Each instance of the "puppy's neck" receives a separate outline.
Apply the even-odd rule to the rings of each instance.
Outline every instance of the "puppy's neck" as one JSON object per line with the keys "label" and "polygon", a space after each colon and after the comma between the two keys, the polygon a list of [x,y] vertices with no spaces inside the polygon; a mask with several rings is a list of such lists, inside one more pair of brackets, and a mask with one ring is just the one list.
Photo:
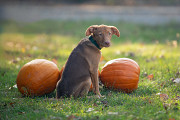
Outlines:
{"label": "puppy's neck", "polygon": [[93,38],[94,37],[90,36],[89,39],[100,51],[101,49],[101,48],[98,44]]}

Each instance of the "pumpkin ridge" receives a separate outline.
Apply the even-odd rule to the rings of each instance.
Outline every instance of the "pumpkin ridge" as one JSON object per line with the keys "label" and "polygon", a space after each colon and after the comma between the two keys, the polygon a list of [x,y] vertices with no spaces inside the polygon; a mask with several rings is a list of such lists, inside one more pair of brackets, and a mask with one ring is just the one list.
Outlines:
{"label": "pumpkin ridge", "polygon": [[[139,70],[139,67],[137,63],[134,64],[133,62],[131,62],[132,64],[124,63],[123,61],[122,63],[112,63],[111,66],[115,67],[114,66],[121,66],[122,64],[123,66],[126,64],[126,65],[134,67]],[[133,64],[133,65],[132,64]],[[134,65],[134,66],[133,66]]]}
{"label": "pumpkin ridge", "polygon": [[[106,69],[108,71],[112,70],[112,69],[124,70],[125,69],[132,68],[128,70],[133,71],[134,70],[134,67],[130,66],[121,67],[122,66],[112,65],[107,67]],[[139,73],[139,71],[136,71],[137,73]],[[102,71],[104,71],[103,69]],[[123,65],[122,65],[123,66]],[[110,69],[110,70],[109,70]],[[138,70],[138,69],[137,69]]]}
{"label": "pumpkin ridge", "polygon": [[127,75],[125,71],[122,72],[118,70],[114,71],[108,72],[107,71],[105,75],[102,73],[102,75],[100,75],[106,77],[104,76],[108,76],[113,74],[113,76],[128,76],[126,77],[131,76],[138,76],[136,77],[140,76],[136,73],[133,73],[133,72],[129,75]]}

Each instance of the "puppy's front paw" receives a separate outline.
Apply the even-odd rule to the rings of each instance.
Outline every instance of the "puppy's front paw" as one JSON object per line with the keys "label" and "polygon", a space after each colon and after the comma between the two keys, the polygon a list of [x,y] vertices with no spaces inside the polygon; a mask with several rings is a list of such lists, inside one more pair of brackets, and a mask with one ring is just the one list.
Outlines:
{"label": "puppy's front paw", "polygon": [[95,96],[100,99],[101,98],[105,98],[105,96],[103,96],[100,94]]}

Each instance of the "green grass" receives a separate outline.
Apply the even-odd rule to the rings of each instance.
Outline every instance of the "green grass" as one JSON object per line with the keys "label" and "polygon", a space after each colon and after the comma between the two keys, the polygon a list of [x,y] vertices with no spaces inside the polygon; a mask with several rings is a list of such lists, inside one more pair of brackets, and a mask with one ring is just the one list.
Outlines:
{"label": "green grass", "polygon": [[[180,84],[174,83],[172,82],[172,78],[180,78],[180,39],[177,34],[180,34],[180,24],[176,23],[172,23],[164,25],[160,25],[152,26],[119,22],[112,23],[100,20],[90,21],[42,21],[34,23],[17,23],[10,21],[1,21],[0,24],[1,27],[0,32],[0,119],[4,120],[5,119],[49,119],[70,119],[70,117],[76,119],[125,119],[142,120],[157,119],[161,120],[176,119],[176,120],[180,119],[180,97]],[[101,86],[100,88],[101,94],[106,97],[99,99],[95,97],[90,98],[66,99],[57,100],[47,99],[55,97],[55,91],[51,94],[39,97],[31,98],[21,96],[17,89],[12,86],[16,84],[16,77],[21,67],[26,63],[34,59],[41,58],[50,60],[55,59],[58,61],[58,68],[60,69],[65,63],[72,50],[84,36],[84,32],[88,26],[94,24],[103,24],[114,25],[121,31],[121,38],[113,37],[112,40],[112,47],[102,49],[102,54],[104,59],[100,64],[99,69],[101,70],[104,64],[108,61],[113,59],[126,57],[135,60],[139,65],[141,70],[138,89],[130,94],[109,90]],[[158,93],[163,93],[169,96],[168,100],[160,100]],[[154,75],[154,80],[149,80],[145,74],[145,73]],[[178,45],[173,44],[173,41],[177,41]],[[92,96],[94,95],[91,91],[88,96]]]}

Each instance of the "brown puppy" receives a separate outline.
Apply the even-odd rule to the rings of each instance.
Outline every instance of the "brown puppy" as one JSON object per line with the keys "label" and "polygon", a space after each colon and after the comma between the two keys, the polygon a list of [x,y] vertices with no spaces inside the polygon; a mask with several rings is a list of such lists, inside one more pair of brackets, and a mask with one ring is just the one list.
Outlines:
{"label": "brown puppy", "polygon": [[119,37],[120,35],[119,31],[116,27],[112,26],[100,25],[94,25],[89,27],[86,31],[86,36],[92,35],[88,38],[85,38],[82,40],[80,42],[70,55],[65,66],[61,79],[57,84],[56,89],[57,90],[56,95],[57,98],[64,97],[72,97],[70,96],[76,97],[74,98],[83,96],[87,94],[90,88],[91,83],[92,81],[94,92],[100,97],[102,96],[101,95],[99,91],[98,70],[99,60],[100,62],[101,54],[100,49],[104,47],[109,47],[110,45],[110,41],[113,34],[117,35]]}

